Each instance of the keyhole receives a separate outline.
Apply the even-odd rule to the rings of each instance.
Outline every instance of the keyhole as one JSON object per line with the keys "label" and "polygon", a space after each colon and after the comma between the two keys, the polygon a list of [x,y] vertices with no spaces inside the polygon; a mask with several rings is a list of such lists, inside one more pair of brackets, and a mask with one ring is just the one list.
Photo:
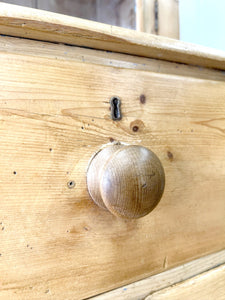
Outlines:
{"label": "keyhole", "polygon": [[122,116],[120,107],[121,103],[121,101],[119,97],[114,97],[116,96],[112,97],[110,101],[111,109],[111,118],[114,120],[121,120]]}

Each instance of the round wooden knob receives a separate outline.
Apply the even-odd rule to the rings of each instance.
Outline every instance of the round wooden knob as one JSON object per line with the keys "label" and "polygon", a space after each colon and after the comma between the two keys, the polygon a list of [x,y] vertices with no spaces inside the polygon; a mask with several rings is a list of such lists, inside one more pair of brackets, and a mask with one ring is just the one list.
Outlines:
{"label": "round wooden knob", "polygon": [[87,182],[89,193],[95,203],[102,208],[108,210],[113,214],[120,217],[129,218],[140,218],[151,212],[158,203],[162,196],[165,184],[165,177],[164,170],[160,161],[154,153],[145,147],[132,145],[115,144],[107,147],[99,151],[91,160],[87,173]]}

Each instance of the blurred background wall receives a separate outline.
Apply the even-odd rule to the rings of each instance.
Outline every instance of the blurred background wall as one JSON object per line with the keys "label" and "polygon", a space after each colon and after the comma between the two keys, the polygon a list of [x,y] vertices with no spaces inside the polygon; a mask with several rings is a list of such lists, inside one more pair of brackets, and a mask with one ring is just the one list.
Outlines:
{"label": "blurred background wall", "polygon": [[192,42],[193,43],[215,48],[220,49],[225,51],[225,0],[179,0],[179,9],[180,17],[179,15],[180,25],[180,39],[184,41]]}

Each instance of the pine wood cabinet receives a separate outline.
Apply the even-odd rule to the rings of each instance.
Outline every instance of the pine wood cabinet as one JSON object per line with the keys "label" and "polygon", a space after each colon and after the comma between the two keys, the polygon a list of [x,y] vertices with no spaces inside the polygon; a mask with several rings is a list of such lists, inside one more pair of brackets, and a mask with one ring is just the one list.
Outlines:
{"label": "pine wood cabinet", "polygon": [[[13,6],[0,3],[0,163],[1,167],[0,180],[0,274],[0,299],[84,299],[138,281],[207,255],[223,250],[225,245],[225,75],[225,55],[221,52],[164,38],[47,12]],[[143,218],[131,220],[119,218],[97,207],[88,194],[86,182],[86,171],[91,157],[103,145],[117,141],[149,148],[158,156],[165,170],[166,185],[162,199],[154,210]],[[110,99],[116,95],[121,99],[122,120],[112,120],[110,112]],[[224,254],[220,254],[218,265],[224,263]],[[117,299],[126,299],[122,292]],[[224,268],[218,272],[224,276]]]}

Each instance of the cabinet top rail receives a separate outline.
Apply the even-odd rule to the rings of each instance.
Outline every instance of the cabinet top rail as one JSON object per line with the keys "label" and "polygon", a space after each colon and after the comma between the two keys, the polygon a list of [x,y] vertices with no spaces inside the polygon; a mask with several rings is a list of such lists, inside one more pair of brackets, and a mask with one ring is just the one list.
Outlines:
{"label": "cabinet top rail", "polygon": [[13,5],[0,2],[0,34],[39,40],[73,45],[128,54],[169,61],[218,69],[225,70],[225,52],[218,50],[164,37],[100,23],[87,20],[41,10],[34,9],[21,6]]}

